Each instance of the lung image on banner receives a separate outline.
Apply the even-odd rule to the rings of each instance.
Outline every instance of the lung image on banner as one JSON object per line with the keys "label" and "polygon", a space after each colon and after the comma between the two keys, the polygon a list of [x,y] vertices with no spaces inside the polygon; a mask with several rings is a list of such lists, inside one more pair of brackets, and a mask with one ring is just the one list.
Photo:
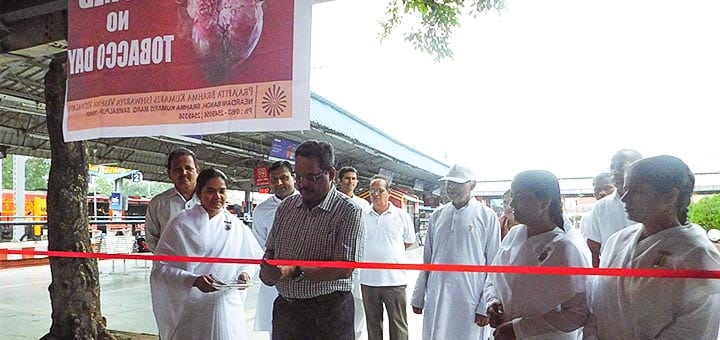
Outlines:
{"label": "lung image on banner", "polygon": [[111,137],[170,135],[195,135],[239,131],[309,130],[310,13],[312,0],[284,1],[236,0],[130,1],[98,2],[90,0],[68,2],[68,86],[65,109],[64,130],[66,141]]}
{"label": "lung image on banner", "polygon": [[[227,1],[208,1],[190,0],[179,5],[178,16],[178,30],[182,36],[190,40],[195,51],[200,58],[206,76],[211,82],[220,81],[237,66],[248,58],[258,43],[263,27],[263,1],[235,2],[236,7],[226,6]],[[211,21],[218,24],[211,25]]]}

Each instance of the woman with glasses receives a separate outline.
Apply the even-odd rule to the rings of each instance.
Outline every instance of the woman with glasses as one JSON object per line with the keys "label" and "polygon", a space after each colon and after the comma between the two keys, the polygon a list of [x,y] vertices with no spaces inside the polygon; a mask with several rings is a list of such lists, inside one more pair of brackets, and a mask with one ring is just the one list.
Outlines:
{"label": "woman with glasses", "polygon": [[[485,297],[490,326],[496,328],[494,335],[496,340],[509,339],[577,339],[588,315],[586,299],[586,276],[544,275],[546,276],[502,273],[491,273],[488,277],[485,292]],[[562,202],[557,178],[548,171],[530,170],[519,174],[512,180],[510,205],[516,219],[520,224],[511,228],[501,244],[499,252],[493,264],[501,266],[537,266],[590,267],[589,252],[583,238],[573,229],[567,231],[563,230]]]}
{"label": "woman with glasses", "polygon": [[[625,176],[623,201],[629,218],[638,223],[627,227],[615,233],[603,243],[600,264],[600,268],[634,268],[720,270],[720,253],[710,241],[701,227],[687,222],[688,209],[694,189],[694,175],[683,161],[673,156],[656,156],[633,162]],[[591,303],[592,315],[585,332],[585,339],[718,339],[718,326],[720,322],[720,279],[698,279],[602,276],[596,278],[593,284]]]}

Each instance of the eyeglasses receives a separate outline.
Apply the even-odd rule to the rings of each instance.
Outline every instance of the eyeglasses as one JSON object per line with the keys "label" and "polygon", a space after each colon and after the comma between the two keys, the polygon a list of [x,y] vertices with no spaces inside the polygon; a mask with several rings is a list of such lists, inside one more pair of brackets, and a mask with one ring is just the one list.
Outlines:
{"label": "eyeglasses", "polygon": [[381,189],[373,189],[369,190],[370,193],[374,195],[380,195],[386,192],[387,192],[387,190],[383,188],[379,188]]}
{"label": "eyeglasses", "polygon": [[299,182],[315,183],[317,181],[326,173],[327,173],[327,170],[323,170],[322,172],[315,174],[307,174],[305,175],[295,174],[296,181]]}

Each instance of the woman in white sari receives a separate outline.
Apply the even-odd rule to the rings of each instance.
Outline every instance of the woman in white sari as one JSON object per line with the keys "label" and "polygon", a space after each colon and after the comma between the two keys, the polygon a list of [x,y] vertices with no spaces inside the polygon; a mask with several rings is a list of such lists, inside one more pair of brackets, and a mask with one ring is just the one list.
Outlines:
{"label": "woman in white sari", "polygon": [[[629,219],[638,222],[615,233],[602,245],[600,268],[639,268],[720,270],[720,254],[701,227],[687,222],[688,209],[694,189],[694,175],[683,161],[673,156],[656,156],[637,161],[630,166],[625,178],[626,193],[622,197]],[[585,339],[688,339],[717,340],[720,321],[720,279],[699,279],[601,276],[596,278],[593,284],[591,303],[592,314],[586,327]]]}
{"label": "woman in white sari", "polygon": [[[494,273],[489,275],[484,295],[488,306],[487,311],[490,325],[496,329],[494,333],[495,339],[577,339],[588,316],[586,297],[586,278],[582,276],[550,275],[534,275]],[[504,239],[493,264],[504,266],[545,266],[590,267],[589,254],[585,241],[574,228],[567,231],[563,230],[562,202],[557,178],[550,171],[532,170],[519,173],[511,184],[512,196],[510,205],[513,210],[515,218],[521,224],[512,228]]]}
{"label": "woman in white sari", "polygon": [[[174,262],[159,261],[154,264],[150,278],[153,308],[161,340],[196,339],[247,339],[244,312],[245,291],[237,288],[228,288],[229,284],[246,283],[257,273],[258,266],[227,263]],[[156,247],[156,255],[261,259],[263,252],[248,227],[225,209],[227,177],[218,170],[210,168],[202,171],[197,178],[196,195],[201,199],[201,204],[181,212],[169,222]]]}

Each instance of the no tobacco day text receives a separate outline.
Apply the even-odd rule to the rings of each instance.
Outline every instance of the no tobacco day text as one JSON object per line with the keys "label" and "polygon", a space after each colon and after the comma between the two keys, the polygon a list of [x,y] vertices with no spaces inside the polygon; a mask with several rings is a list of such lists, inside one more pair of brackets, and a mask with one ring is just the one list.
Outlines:
{"label": "no tobacco day text", "polygon": [[[175,39],[174,34],[162,34],[154,36],[133,39],[102,42],[94,46],[72,46],[68,51],[68,66],[70,75],[109,69],[155,64],[172,63],[172,45]],[[126,9],[118,11],[110,11],[105,16],[105,30],[109,33],[128,31],[130,27],[130,11]],[[79,11],[93,11],[102,6],[114,4],[120,2],[119,0],[78,0]],[[83,31],[88,29],[81,24],[77,27],[83,27]],[[127,2],[132,0],[123,0]]]}

